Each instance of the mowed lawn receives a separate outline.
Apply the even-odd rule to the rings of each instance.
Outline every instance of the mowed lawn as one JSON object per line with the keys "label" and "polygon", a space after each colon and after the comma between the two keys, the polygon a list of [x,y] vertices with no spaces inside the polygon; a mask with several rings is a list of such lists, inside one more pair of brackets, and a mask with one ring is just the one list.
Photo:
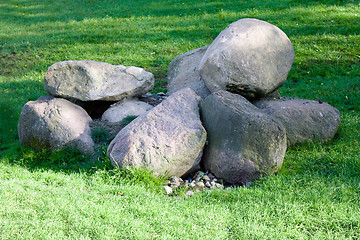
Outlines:
{"label": "mowed lawn", "polygon": [[[59,1],[39,0],[1,0],[0,5],[0,239],[360,239],[360,2],[356,0],[303,0],[226,1],[174,0],[145,1],[141,0],[63,0]],[[163,178],[156,178],[147,171],[134,169],[126,170],[113,169],[106,155],[106,146],[98,147],[97,162],[91,162],[89,157],[71,151],[39,152],[20,148],[17,133],[17,122],[24,103],[46,94],[43,85],[43,77],[48,67],[56,62],[68,60],[90,60],[141,67],[154,73],[157,81],[154,92],[166,91],[167,64],[176,56],[196,48],[209,45],[226,26],[240,18],[257,18],[276,25],[286,33],[293,44],[296,56],[287,81],[280,91],[283,96],[296,97],[326,102],[340,110],[342,119],[338,133],[334,139],[326,143],[310,143],[288,149],[280,172],[252,183],[251,188],[238,188],[200,192],[186,198],[181,190],[169,197],[162,189]]]}

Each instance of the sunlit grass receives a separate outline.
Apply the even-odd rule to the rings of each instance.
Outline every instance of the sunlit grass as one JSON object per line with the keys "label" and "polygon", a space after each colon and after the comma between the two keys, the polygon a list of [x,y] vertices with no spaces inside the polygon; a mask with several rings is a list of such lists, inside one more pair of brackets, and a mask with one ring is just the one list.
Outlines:
{"label": "sunlit grass", "polygon": [[[360,63],[360,1],[323,0],[319,1],[280,0],[248,1],[147,1],[79,0],[75,1],[19,0],[3,0],[0,5],[0,239],[219,239],[360,239],[359,211],[360,207]],[[99,146],[98,163],[71,151],[37,153],[31,150],[20,148],[17,135],[17,121],[23,105],[44,95],[43,76],[50,65],[58,61],[86,59],[142,67],[154,74],[157,81],[155,91],[165,91],[167,66],[174,57],[193,49],[208,45],[230,23],[245,17],[257,18],[274,24],[285,32],[293,44],[296,56],[287,81],[279,92],[285,96],[322,100],[338,108],[342,118],[339,131],[334,139],[326,143],[311,143],[287,149],[283,167],[278,174],[254,182],[251,188],[236,188],[231,190],[199,192],[190,198],[166,196],[161,188],[163,179],[154,177],[146,170],[129,170],[113,169],[106,155],[104,146]]]}

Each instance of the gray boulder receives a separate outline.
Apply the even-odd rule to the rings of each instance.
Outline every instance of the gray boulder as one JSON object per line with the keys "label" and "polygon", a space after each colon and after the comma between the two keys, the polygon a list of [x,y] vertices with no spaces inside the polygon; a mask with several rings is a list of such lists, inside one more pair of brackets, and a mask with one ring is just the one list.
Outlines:
{"label": "gray boulder", "polygon": [[170,63],[168,67],[168,94],[175,92],[180,89],[188,87],[192,89],[196,94],[203,98],[204,98],[210,94],[209,90],[202,79],[200,78],[199,71],[199,66],[200,62],[206,51],[208,47],[206,46],[188,52],[178,56],[173,59]]}
{"label": "gray boulder", "polygon": [[290,70],[295,56],[292,44],[286,34],[272,24],[256,19],[242,19],[231,24],[224,30],[220,33],[207,50],[199,66],[200,71],[200,75],[211,92],[215,92],[219,90],[224,90],[240,94],[248,99],[259,99],[264,97],[278,89],[285,81]]}
{"label": "gray boulder", "polygon": [[337,109],[326,103],[315,101],[302,99],[281,97],[282,98],[271,98],[253,102],[256,106],[266,113],[281,121],[286,128],[287,142],[288,146],[294,145],[299,143],[310,142],[315,140],[328,141],[334,137],[338,129],[340,122],[340,113]]}
{"label": "gray boulder", "polygon": [[203,122],[208,134],[208,144],[204,150],[203,163],[206,169],[215,174],[216,178],[221,178],[232,184],[244,184],[261,176],[265,176],[278,171],[282,164],[286,149],[286,136],[285,129],[280,121],[264,113],[253,105],[242,96],[221,90],[208,96],[201,104],[201,115]]}
{"label": "gray boulder", "polygon": [[154,85],[154,78],[153,74],[137,67],[126,67],[122,65],[112,65],[107,63],[84,60],[82,61],[66,61],[56,63],[49,67],[45,75],[45,89],[50,95],[68,98],[72,98],[84,101],[92,101],[96,100],[111,101],[118,101],[128,97],[139,96],[151,90]]}
{"label": "gray boulder", "polygon": [[166,173],[172,176],[180,176],[198,170],[207,134],[200,121],[199,110],[198,106],[200,97],[195,94],[191,89],[185,88],[174,93],[161,103],[151,110],[137,118],[119,132],[115,138],[110,144],[107,152],[113,164],[120,167],[133,166],[149,168],[157,174],[162,174]]}
{"label": "gray boulder", "polygon": [[38,150],[45,148],[52,150],[60,149],[64,147],[70,147],[78,149],[84,153],[92,153],[93,149],[94,143],[91,137],[91,132],[89,124],[92,120],[86,112],[80,107],[64,99],[55,98],[51,96],[44,96],[35,101],[30,101],[24,105],[18,123],[18,131],[20,143],[23,146],[29,146]]}
{"label": "gray boulder", "polygon": [[102,116],[101,120],[104,121],[115,123],[116,122],[122,122],[126,117],[131,116],[138,116],[143,114],[153,108],[153,106],[137,99],[126,99],[112,105],[106,110]]}

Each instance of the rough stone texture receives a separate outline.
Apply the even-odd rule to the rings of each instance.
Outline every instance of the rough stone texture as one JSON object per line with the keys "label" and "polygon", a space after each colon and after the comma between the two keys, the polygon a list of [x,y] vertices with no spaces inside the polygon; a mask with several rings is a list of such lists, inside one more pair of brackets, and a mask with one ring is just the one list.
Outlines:
{"label": "rough stone texture", "polygon": [[205,168],[213,173],[216,177],[221,178],[232,184],[242,184],[262,176],[277,172],[282,164],[286,149],[286,138],[285,129],[280,121],[266,114],[257,108],[244,98],[242,96],[225,91],[219,91],[208,96],[201,104],[201,114],[204,125],[208,133],[208,144],[204,151],[203,161]]}
{"label": "rough stone texture", "polygon": [[106,121],[114,123],[115,122],[120,122],[125,118],[129,116],[138,116],[143,114],[153,108],[151,105],[144,102],[140,101],[137,99],[125,99],[111,106],[110,107],[110,108],[106,110],[102,116],[102,121]]}
{"label": "rough stone texture", "polygon": [[38,100],[29,102],[25,104],[22,110],[18,124],[18,131],[20,143],[23,146],[29,146],[39,150],[45,148],[53,150],[60,149],[66,146],[78,149],[84,153],[92,153],[94,144],[91,135],[89,124],[92,120],[86,112],[80,107],[64,99],[55,98],[51,96],[41,96]]}
{"label": "rough stone texture", "polygon": [[283,85],[291,68],[295,56],[292,44],[284,32],[275,26],[266,22],[255,19],[242,19],[229,25],[226,29],[222,31],[209,47],[206,52],[199,66],[200,71],[200,75],[211,92],[215,92],[219,90],[224,90],[240,94],[249,99],[259,99],[273,92]]}
{"label": "rough stone texture", "polygon": [[204,98],[210,94],[209,90],[202,79],[200,78],[199,71],[199,67],[200,62],[208,47],[206,46],[188,52],[174,58],[170,63],[168,69],[168,94],[175,92],[180,89],[188,87],[192,89],[196,94],[203,98]]}
{"label": "rough stone texture", "polygon": [[137,67],[126,67],[122,65],[112,65],[107,63],[85,60],[80,61],[66,61],[56,63],[49,67],[45,75],[45,89],[49,94],[66,98],[72,98],[87,101],[101,100],[106,101],[118,101],[130,96],[139,96],[151,90],[154,85],[154,78],[153,74]]}
{"label": "rough stone texture", "polygon": [[123,168],[130,165],[149,168],[157,174],[167,173],[172,176],[181,176],[190,172],[196,171],[199,167],[203,148],[206,141],[206,132],[201,123],[199,113],[199,98],[190,88],[185,88],[173,94],[161,103],[151,110],[137,118],[119,132],[115,138],[110,144],[107,152],[113,164]]}
{"label": "rough stone texture", "polygon": [[281,121],[286,129],[287,140],[288,146],[311,141],[316,140],[326,141],[332,139],[335,135],[338,129],[340,122],[340,113],[337,109],[326,103],[315,101],[302,99],[281,97],[282,98],[271,98],[264,100],[255,101],[254,104],[266,113]]}

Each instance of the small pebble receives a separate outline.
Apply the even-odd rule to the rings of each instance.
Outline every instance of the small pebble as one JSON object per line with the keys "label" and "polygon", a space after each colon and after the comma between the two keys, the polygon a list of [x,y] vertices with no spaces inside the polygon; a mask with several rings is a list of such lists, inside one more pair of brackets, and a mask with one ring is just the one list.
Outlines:
{"label": "small pebble", "polygon": [[173,188],[176,188],[180,186],[181,184],[180,178],[176,177],[177,176],[173,176],[172,178],[171,176],[170,182],[171,182],[170,186]]}
{"label": "small pebble", "polygon": [[180,185],[180,183],[173,183],[169,185],[171,186],[169,187],[174,188],[178,188]]}
{"label": "small pebble", "polygon": [[154,97],[153,96],[146,98],[151,101],[155,101],[158,100]]}
{"label": "small pebble", "polygon": [[202,182],[197,182],[196,185],[197,188],[201,189],[205,188],[205,184]]}
{"label": "small pebble", "polygon": [[172,188],[168,186],[165,186],[163,187],[167,194],[168,195],[169,195],[173,192]]}
{"label": "small pebble", "polygon": [[[224,182],[222,179],[218,179],[211,173],[207,171],[205,172],[199,171],[189,176],[188,177],[188,178],[184,180],[182,178],[174,176],[168,179],[167,184],[169,186],[164,186],[164,189],[168,195],[172,194],[174,190],[175,189],[180,186],[186,187],[184,188],[187,189],[186,196],[190,196],[194,194],[194,192],[203,191],[207,189],[205,188],[216,189],[214,188],[223,189],[234,189],[230,186],[224,187]],[[250,181],[245,184],[246,187],[250,187]]]}
{"label": "small pebble", "polygon": [[173,182],[178,181],[178,177],[174,176],[172,176],[171,178],[170,176],[170,181]]}
{"label": "small pebble", "polygon": [[194,193],[194,192],[190,190],[186,192],[186,196],[189,197],[193,195]]}
{"label": "small pebble", "polygon": [[199,172],[196,172],[192,178],[192,179],[196,179],[200,178],[201,179],[204,175],[205,173],[201,171],[197,171]]}
{"label": "small pebble", "polygon": [[209,182],[210,180],[209,176],[208,175],[204,175],[203,178],[204,181]]}
{"label": "small pebble", "polygon": [[223,189],[224,189],[224,186],[222,184],[218,183],[216,183],[216,188]]}
{"label": "small pebble", "polygon": [[196,178],[195,181],[198,182],[202,180],[202,178],[200,176]]}
{"label": "small pebble", "polygon": [[153,95],[149,92],[147,92],[147,93],[141,96],[141,97],[145,98],[150,97]]}

